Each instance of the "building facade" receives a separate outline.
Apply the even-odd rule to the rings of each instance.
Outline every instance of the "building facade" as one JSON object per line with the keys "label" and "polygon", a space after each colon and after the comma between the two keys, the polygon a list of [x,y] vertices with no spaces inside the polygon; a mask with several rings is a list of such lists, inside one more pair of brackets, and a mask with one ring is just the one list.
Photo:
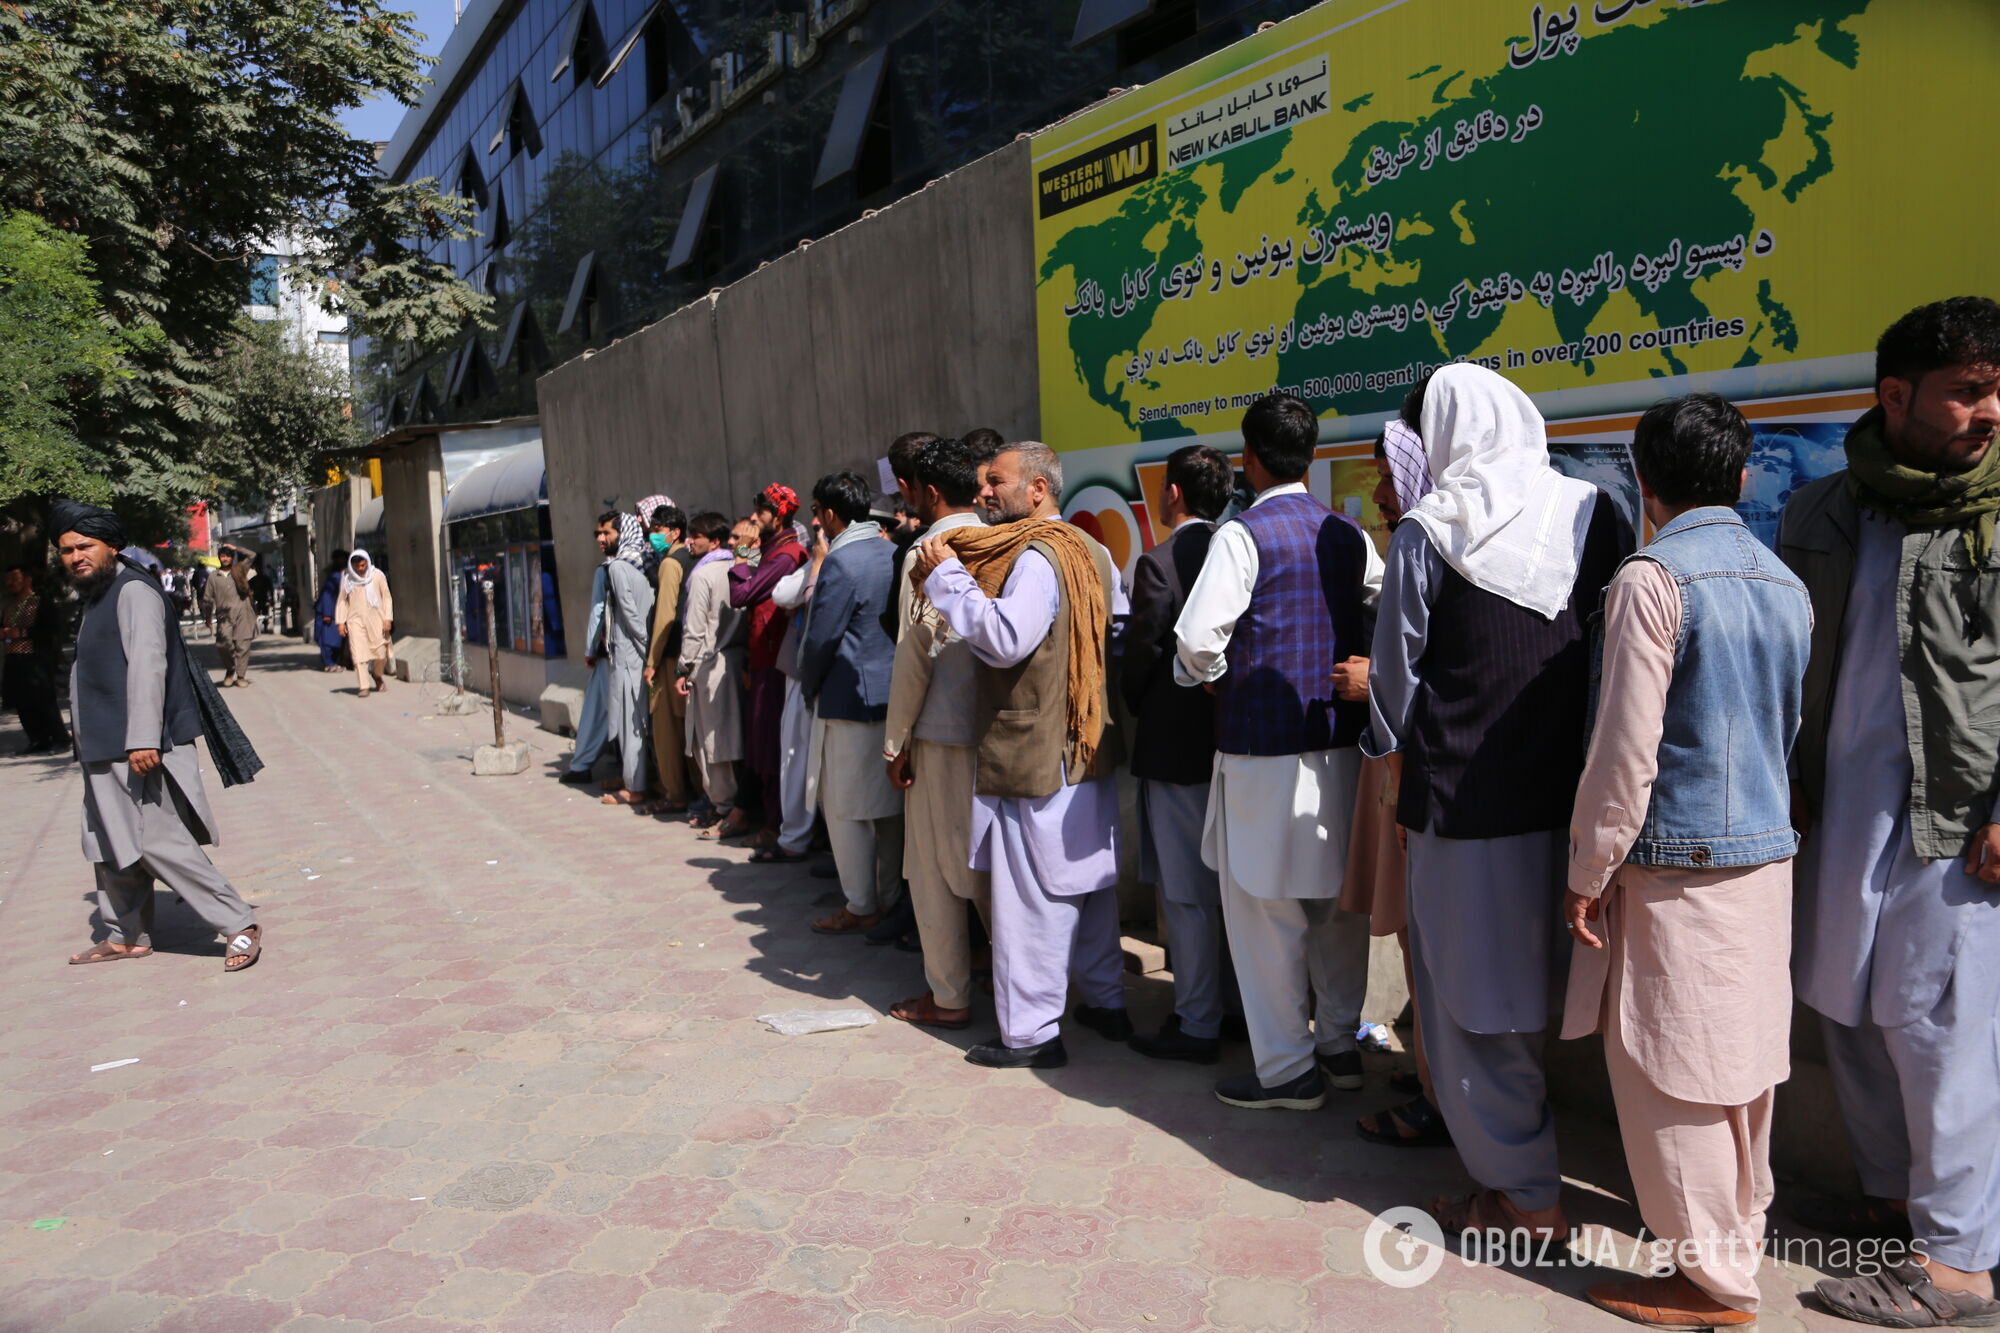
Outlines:
{"label": "building facade", "polygon": [[381,157],[385,175],[401,183],[429,178],[475,204],[474,239],[438,242],[433,252],[495,300],[495,324],[428,358],[383,348],[383,388],[365,408],[379,430],[420,422],[488,418],[535,411],[534,377],[565,359],[636,330],[800,243],[826,234],[956,168],[1121,87],[1143,82],[1310,4],[1305,0],[528,0],[474,0],[442,52],[427,99],[408,113]]}

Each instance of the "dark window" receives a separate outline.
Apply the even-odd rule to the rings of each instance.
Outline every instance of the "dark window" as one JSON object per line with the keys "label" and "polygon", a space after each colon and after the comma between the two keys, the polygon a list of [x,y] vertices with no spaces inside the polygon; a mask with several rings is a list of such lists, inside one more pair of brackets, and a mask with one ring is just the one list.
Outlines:
{"label": "dark window", "polygon": [[[646,103],[649,107],[669,97],[688,101],[692,119],[707,109],[709,74],[707,57],[692,32],[681,19],[673,3],[657,3],[644,29],[646,84]],[[679,98],[684,90],[691,95],[687,100]]]}
{"label": "dark window", "polygon": [[497,186],[493,192],[493,207],[488,229],[488,238],[491,249],[496,251],[507,244],[511,236],[511,230],[503,189]]}
{"label": "dark window", "polygon": [[593,336],[600,288],[597,271],[596,253],[592,251],[584,255],[578,262],[556,332],[559,336],[576,327],[586,340]]}
{"label": "dark window", "polygon": [[516,307],[508,322],[499,350],[499,362],[524,375],[533,375],[550,368],[553,360],[530,301],[524,298]]}
{"label": "dark window", "polygon": [[597,80],[605,71],[608,54],[605,38],[591,0],[575,0],[568,14],[556,51],[557,58],[549,79],[555,83],[566,72],[571,74],[573,84],[578,86]]}
{"label": "dark window", "polygon": [[454,192],[461,197],[474,200],[482,210],[489,205],[489,195],[485,179],[469,144],[461,156],[461,164]]}

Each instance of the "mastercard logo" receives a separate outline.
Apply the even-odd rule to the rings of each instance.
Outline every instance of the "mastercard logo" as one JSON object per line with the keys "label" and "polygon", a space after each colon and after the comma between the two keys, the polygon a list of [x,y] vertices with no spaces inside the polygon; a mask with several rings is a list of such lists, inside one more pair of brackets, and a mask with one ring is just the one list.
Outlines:
{"label": "mastercard logo", "polygon": [[1128,574],[1132,565],[1144,548],[1140,524],[1126,499],[1110,488],[1102,485],[1090,485],[1076,492],[1066,503],[1063,514],[1065,520],[1080,528],[1106,547],[1118,569]]}

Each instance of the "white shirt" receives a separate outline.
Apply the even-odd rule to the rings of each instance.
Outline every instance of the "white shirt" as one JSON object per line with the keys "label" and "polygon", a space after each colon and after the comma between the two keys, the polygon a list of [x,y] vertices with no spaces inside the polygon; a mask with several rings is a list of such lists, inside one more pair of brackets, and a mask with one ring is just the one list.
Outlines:
{"label": "white shirt", "polygon": [[[1255,541],[1245,523],[1233,521],[1220,526],[1210,544],[1208,554],[1175,627],[1177,650],[1174,672],[1177,684],[1191,686],[1217,680],[1227,672],[1226,650],[1237,622],[1248,608],[1261,569]],[[1373,542],[1365,540],[1365,603],[1373,606],[1383,583],[1385,565]],[[1259,494],[1251,508],[1283,495],[1308,493],[1302,481],[1274,486]]]}

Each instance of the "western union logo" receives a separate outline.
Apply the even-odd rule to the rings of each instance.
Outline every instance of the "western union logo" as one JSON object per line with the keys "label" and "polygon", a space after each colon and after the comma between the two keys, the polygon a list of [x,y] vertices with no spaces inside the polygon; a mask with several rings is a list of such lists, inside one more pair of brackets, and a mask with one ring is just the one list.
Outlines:
{"label": "western union logo", "polygon": [[1039,216],[1044,219],[1090,201],[1155,178],[1159,172],[1158,125],[1151,125],[1038,173]]}

